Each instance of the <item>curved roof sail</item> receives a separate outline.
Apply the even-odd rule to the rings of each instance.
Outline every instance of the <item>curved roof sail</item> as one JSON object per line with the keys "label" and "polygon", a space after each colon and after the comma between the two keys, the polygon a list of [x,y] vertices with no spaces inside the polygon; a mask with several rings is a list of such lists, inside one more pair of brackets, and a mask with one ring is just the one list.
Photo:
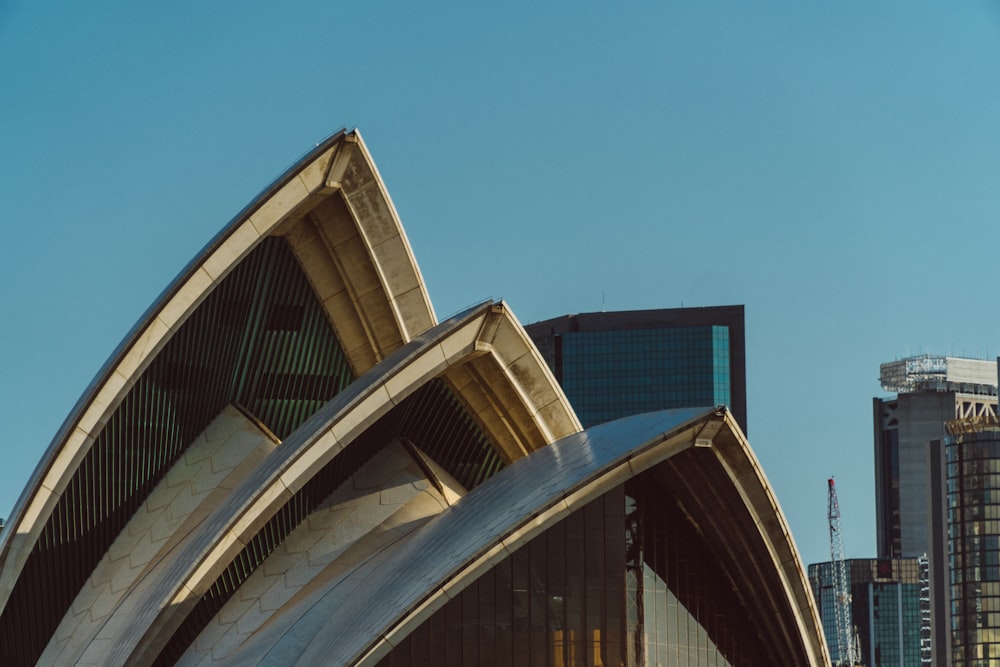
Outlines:
{"label": "curved roof sail", "polygon": [[[488,299],[438,322],[399,218],[359,132],[343,130],[316,146],[230,222],[178,276],[128,334],[77,403],[39,463],[0,537],[0,663],[159,665],[217,663],[377,664],[431,622],[439,630],[448,601],[472,594],[494,566],[509,572],[515,556],[602,498],[602,543],[624,563],[624,497],[670,516],[684,556],[715,582],[702,595],[738,628],[730,638],[753,663],[819,665],[829,661],[801,564],[772,491],[736,422],[723,407],[641,415],[584,431],[560,386],[506,303]],[[678,589],[675,601],[692,602]]]}
{"label": "curved roof sail", "polygon": [[[36,469],[0,537],[0,608],[5,608],[17,585],[27,600],[47,591],[46,562],[69,561],[82,564],[62,589],[69,590],[98,559],[169,466],[225,403],[251,403],[273,430],[286,433],[374,364],[437,321],[400,221],[359,132],[341,130],[296,163],[235,218],[190,263],[144,315],[112,355],[69,415]],[[126,478],[115,491],[100,486],[124,471]],[[52,622],[35,617],[24,621],[33,628]]]}

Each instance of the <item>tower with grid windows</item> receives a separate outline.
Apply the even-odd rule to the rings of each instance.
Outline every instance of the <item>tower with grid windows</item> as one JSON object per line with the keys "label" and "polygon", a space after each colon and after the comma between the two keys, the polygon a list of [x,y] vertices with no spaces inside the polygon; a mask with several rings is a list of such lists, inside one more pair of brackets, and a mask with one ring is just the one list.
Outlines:
{"label": "tower with grid windows", "polygon": [[527,325],[526,329],[556,377],[585,427],[631,415],[660,409],[724,405],[729,406],[745,433],[747,429],[744,306],[730,306],[588,313],[567,315]]}
{"label": "tower with grid windows", "polygon": [[[920,667],[930,663],[930,602],[928,594],[929,568],[927,558],[903,559],[850,559],[846,561],[851,614],[860,652],[861,664],[872,666]],[[837,604],[834,567],[832,561],[808,565],[808,575],[834,665],[843,664],[836,645],[835,608]]]}

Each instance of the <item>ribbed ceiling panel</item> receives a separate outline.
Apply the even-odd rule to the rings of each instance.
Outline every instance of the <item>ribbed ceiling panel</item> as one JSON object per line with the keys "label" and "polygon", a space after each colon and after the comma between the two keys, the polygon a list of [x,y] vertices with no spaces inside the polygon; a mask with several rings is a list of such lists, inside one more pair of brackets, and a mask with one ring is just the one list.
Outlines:
{"label": "ribbed ceiling panel", "polygon": [[[97,563],[140,505],[188,445],[228,403],[242,404],[281,439],[354,379],[323,310],[284,239],[267,238],[236,267],[203,302],[150,364],[102,429],[57,504],[25,566],[0,619],[0,665],[31,665],[37,660],[58,623]],[[15,617],[14,611],[31,610],[31,617]]]}
{"label": "ribbed ceiling panel", "polygon": [[175,663],[206,625],[238,588],[282,541],[297,526],[335,490],[386,445],[396,439],[409,440],[436,462],[468,490],[489,478],[504,466],[496,447],[443,381],[435,379],[393,408],[324,467],[278,511],[218,578],[192,611],[159,656],[154,665],[164,667]]}

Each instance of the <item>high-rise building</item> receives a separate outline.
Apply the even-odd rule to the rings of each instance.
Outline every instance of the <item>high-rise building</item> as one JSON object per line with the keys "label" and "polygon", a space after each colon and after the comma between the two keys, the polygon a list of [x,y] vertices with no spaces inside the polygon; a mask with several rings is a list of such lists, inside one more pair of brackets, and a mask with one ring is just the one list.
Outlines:
{"label": "high-rise building", "polygon": [[528,325],[526,329],[563,388],[582,423],[586,427],[634,414],[669,408],[728,405],[745,432],[747,428],[744,306],[732,306],[589,313],[562,316]]}
{"label": "high-rise building", "polygon": [[[928,563],[926,558],[916,559],[852,559],[845,561],[850,597],[850,608],[862,664],[868,667],[920,667],[930,664],[930,612]],[[831,561],[809,565],[808,574],[813,594],[817,604],[834,666],[843,663],[836,642],[836,594],[834,565]]]}
{"label": "high-rise building", "polygon": [[952,420],[948,426],[949,436],[932,444],[934,482],[931,500],[937,509],[936,524],[944,523],[944,530],[934,530],[931,560],[934,564],[932,593],[935,604],[935,642],[939,647],[937,664],[953,667],[971,667],[1000,664],[1000,431],[995,415]]}
{"label": "high-rise building", "polygon": [[943,356],[921,355],[880,365],[880,378],[883,388],[898,394],[893,398],[874,398],[874,430],[877,548],[879,558],[914,558],[930,553],[931,531],[943,530],[938,517],[930,511],[930,442],[946,437],[946,423],[953,419],[996,414],[997,398],[997,362]]}
{"label": "high-rise building", "polygon": [[[965,595],[955,582],[971,574],[963,571],[964,556],[954,557],[949,548],[961,548],[961,544],[948,542],[952,531],[965,531],[960,509],[965,500],[978,507],[976,496],[954,490],[965,474],[947,459],[958,450],[950,449],[949,430],[956,423],[987,423],[997,418],[997,362],[925,354],[880,365],[880,380],[884,389],[898,393],[895,397],[873,399],[877,544],[879,558],[929,557],[931,589],[933,664],[945,666],[981,664],[974,662],[952,663],[952,655],[973,656],[980,649],[968,648],[974,644],[983,646],[974,633],[956,636],[952,616],[955,606],[955,594]],[[985,531],[991,527],[985,523],[973,530]]]}

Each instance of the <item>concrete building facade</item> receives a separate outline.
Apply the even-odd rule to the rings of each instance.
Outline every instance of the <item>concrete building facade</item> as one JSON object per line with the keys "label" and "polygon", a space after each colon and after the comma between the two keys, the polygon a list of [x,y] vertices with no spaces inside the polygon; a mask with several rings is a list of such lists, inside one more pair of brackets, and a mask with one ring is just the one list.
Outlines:
{"label": "concrete building facade", "polygon": [[897,393],[895,397],[873,399],[877,546],[879,558],[914,558],[929,554],[931,545],[931,533],[937,520],[931,510],[930,443],[947,435],[946,424],[953,419],[997,414],[997,367],[996,362],[929,355],[921,355],[881,365],[880,378],[883,388]]}

